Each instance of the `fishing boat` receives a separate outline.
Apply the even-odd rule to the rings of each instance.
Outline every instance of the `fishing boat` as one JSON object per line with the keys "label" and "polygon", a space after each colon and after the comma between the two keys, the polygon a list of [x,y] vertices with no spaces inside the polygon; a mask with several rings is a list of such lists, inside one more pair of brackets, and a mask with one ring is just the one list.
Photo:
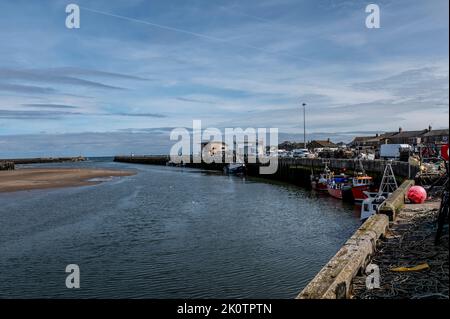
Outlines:
{"label": "fishing boat", "polygon": [[392,165],[389,161],[385,167],[385,168],[381,184],[378,192],[372,192],[364,191],[364,193],[367,198],[363,200],[361,207],[361,212],[360,219],[364,220],[377,213],[386,200],[398,187],[396,179],[392,169]]}
{"label": "fishing boat", "polygon": [[360,202],[367,198],[368,198],[367,192],[371,191],[373,187],[373,178],[365,174],[363,175],[356,176],[352,178],[352,193],[354,200]]}
{"label": "fishing boat", "polygon": [[325,165],[324,171],[317,176],[318,175],[311,174],[311,185],[312,189],[319,191],[324,191],[325,193],[328,189],[328,184],[332,178],[334,174],[333,173],[328,167],[329,166]]}
{"label": "fishing boat", "polygon": [[366,197],[367,198],[362,201],[361,208],[361,215],[359,219],[364,220],[377,213],[379,208],[389,196],[391,194],[389,193],[382,193],[364,192]]}
{"label": "fishing boat", "polygon": [[340,199],[344,199],[349,192],[351,193],[351,189],[352,187],[348,177],[344,174],[343,174],[336,176],[332,177],[330,181],[327,186],[327,190],[329,194],[333,197]]}
{"label": "fishing boat", "polygon": [[366,174],[363,164],[361,159],[359,159],[359,167],[355,171],[355,175],[352,179],[352,194],[355,201],[360,202],[367,198],[368,198],[367,192],[374,192],[373,185],[373,178]]}

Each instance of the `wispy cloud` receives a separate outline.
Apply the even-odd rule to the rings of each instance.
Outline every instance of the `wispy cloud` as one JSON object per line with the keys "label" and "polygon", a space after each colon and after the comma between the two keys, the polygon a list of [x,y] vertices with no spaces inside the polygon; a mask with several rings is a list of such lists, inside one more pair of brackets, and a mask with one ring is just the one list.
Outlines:
{"label": "wispy cloud", "polygon": [[53,94],[57,92],[55,89],[48,87],[43,87],[28,85],[15,84],[1,83],[0,81],[0,91],[17,93],[24,94]]}
{"label": "wispy cloud", "polygon": [[5,119],[34,120],[51,119],[55,120],[59,119],[64,116],[71,115],[80,115],[81,113],[68,112],[56,111],[22,111],[2,110],[0,108],[0,119]]}
{"label": "wispy cloud", "polygon": [[23,104],[21,105],[25,107],[36,108],[43,108],[60,109],[75,109],[79,108],[79,107],[71,105],[55,104],[36,103],[32,104]]}
{"label": "wispy cloud", "polygon": [[151,79],[137,76],[126,74],[112,72],[108,72],[94,69],[90,69],[75,67],[62,67],[58,68],[51,68],[43,70],[37,70],[41,73],[44,72],[47,74],[53,74],[57,76],[63,74],[67,76],[90,76],[106,78],[127,80],[146,81],[150,81],[154,79]]}
{"label": "wispy cloud", "polygon": [[166,118],[167,116],[163,114],[151,113],[105,113],[100,113],[72,112],[55,110],[42,110],[46,108],[57,109],[72,109],[77,107],[62,105],[48,105],[43,104],[39,105],[24,105],[30,107],[36,107],[41,109],[34,111],[26,110],[10,110],[0,109],[0,118],[7,119],[17,119],[24,120],[22,119],[33,120],[47,119],[50,120],[57,120],[62,119],[62,117],[74,116],[93,117],[99,118],[102,117],[131,117],[154,118]]}
{"label": "wispy cloud", "polygon": [[26,81],[38,83],[55,84],[60,85],[58,84],[74,85],[91,88],[104,89],[119,90],[123,90],[124,88],[119,87],[102,83],[69,76],[58,73],[52,72],[46,69],[39,70],[35,70],[27,69],[29,70],[13,69],[0,69],[0,78],[11,80]]}
{"label": "wispy cloud", "polygon": [[162,114],[152,113],[125,113],[121,112],[123,113],[112,113],[107,115],[111,115],[116,116],[137,117],[142,117],[159,118],[166,118],[167,116]]}
{"label": "wispy cloud", "polygon": [[193,103],[208,104],[217,104],[217,102],[211,100],[207,100],[199,98],[181,97],[177,97],[176,99],[180,101]]}

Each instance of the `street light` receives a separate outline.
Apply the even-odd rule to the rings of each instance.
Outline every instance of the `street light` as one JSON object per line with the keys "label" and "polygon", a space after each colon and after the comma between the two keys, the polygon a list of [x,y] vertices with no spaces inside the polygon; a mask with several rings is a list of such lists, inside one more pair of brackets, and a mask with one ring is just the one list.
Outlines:
{"label": "street light", "polygon": [[305,116],[306,103],[302,103],[303,109],[303,115],[304,137],[304,147],[306,150],[306,114]]}

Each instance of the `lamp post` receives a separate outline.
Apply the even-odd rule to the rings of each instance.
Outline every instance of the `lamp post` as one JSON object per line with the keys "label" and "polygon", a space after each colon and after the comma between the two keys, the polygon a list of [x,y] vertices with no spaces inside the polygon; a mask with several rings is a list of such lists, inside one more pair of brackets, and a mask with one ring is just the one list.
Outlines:
{"label": "lamp post", "polygon": [[303,109],[303,118],[304,134],[304,147],[306,150],[306,113],[305,111],[306,107],[306,103],[302,103]]}

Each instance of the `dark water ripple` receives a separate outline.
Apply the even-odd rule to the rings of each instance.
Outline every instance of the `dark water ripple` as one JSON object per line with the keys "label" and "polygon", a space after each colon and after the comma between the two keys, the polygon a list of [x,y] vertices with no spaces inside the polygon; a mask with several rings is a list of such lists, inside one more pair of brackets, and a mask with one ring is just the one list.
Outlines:
{"label": "dark water ripple", "polygon": [[[359,224],[352,207],[331,198],[320,196],[293,186],[278,183],[273,184],[253,179],[244,179],[195,170],[122,164],[107,162],[88,162],[73,164],[63,164],[90,167],[131,168],[138,169],[138,175],[113,180],[96,186],[45,191],[35,191],[0,195],[0,297],[41,298],[57,297],[68,298],[268,298],[293,298],[351,235]],[[65,287],[65,266],[71,263],[79,264],[81,271],[81,289],[71,291]]]}

